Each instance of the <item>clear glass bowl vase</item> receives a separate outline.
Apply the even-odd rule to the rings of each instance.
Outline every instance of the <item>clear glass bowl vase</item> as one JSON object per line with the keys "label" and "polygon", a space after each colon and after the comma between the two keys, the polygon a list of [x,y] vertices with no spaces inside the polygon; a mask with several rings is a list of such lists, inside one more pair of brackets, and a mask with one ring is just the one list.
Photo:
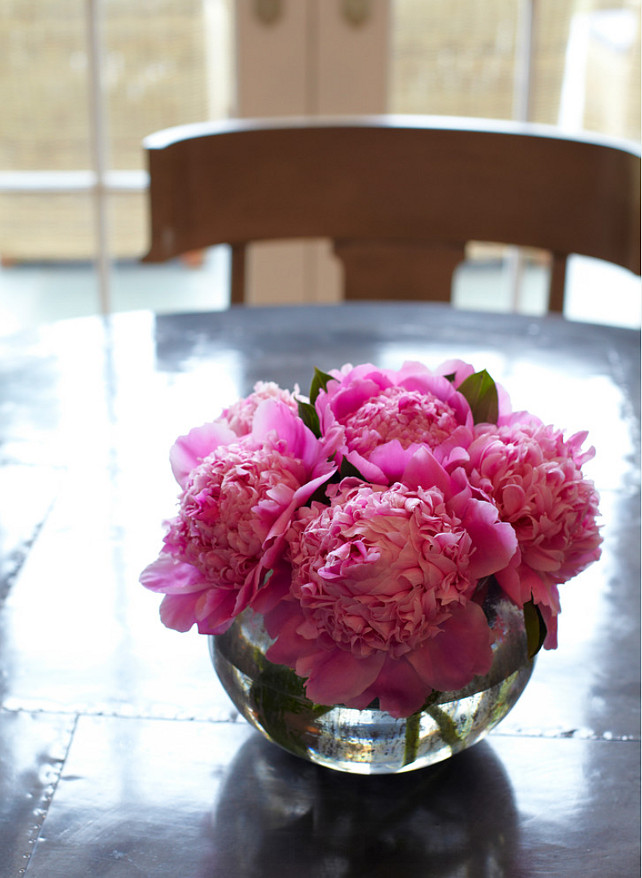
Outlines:
{"label": "clear glass bowl vase", "polygon": [[457,691],[433,693],[422,709],[408,718],[398,719],[372,705],[363,710],[315,704],[306,698],[303,680],[289,668],[269,662],[264,655],[272,642],[264,627],[262,617],[249,609],[242,613],[226,633],[208,638],[212,662],[223,687],[240,713],[269,740],[298,756],[335,770],[363,774],[390,774],[421,768],[443,760],[479,741],[506,716],[521,695],[532,673],[534,660],[530,658],[524,613],[505,597],[496,586],[491,586],[483,606],[495,635],[493,662],[488,675],[475,677],[467,687]]}

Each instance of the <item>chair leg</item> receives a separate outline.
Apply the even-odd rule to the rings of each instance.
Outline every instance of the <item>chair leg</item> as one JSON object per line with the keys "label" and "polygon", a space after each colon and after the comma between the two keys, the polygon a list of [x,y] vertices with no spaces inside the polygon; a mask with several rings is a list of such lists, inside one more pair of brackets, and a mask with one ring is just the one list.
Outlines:
{"label": "chair leg", "polygon": [[245,245],[239,244],[237,245],[232,245],[231,274],[231,305],[239,305],[245,303],[245,256],[246,250]]}
{"label": "chair leg", "polygon": [[566,279],[566,273],[567,259],[566,255],[553,253],[552,260],[549,293],[549,311],[555,313],[563,314]]}

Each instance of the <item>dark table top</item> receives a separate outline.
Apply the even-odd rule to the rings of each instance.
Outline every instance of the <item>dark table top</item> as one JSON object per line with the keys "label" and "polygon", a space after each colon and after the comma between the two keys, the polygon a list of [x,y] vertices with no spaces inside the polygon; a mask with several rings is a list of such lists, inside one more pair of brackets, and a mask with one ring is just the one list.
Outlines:
{"label": "dark table top", "polygon": [[[640,491],[639,468],[640,334],[634,331],[544,319],[453,311],[444,305],[359,305],[233,310],[203,315],[159,316],[143,313],[62,322],[0,343],[0,875],[51,878],[146,876],[221,878],[229,876],[589,876],[630,878],[639,874],[639,765]],[[598,455],[584,468],[602,493],[603,558],[563,588],[558,651],[540,653],[532,681],[516,707],[484,742],[438,766],[398,776],[360,778],[315,767],[264,742],[235,712],[212,672],[205,637],[166,630],[157,619],[158,598],[138,585],[139,571],[158,554],[164,518],[173,514],[177,492],[166,457],[174,437],[213,417],[261,378],[307,389],[314,365],[324,368],[368,361],[394,369],[410,358],[434,366],[448,357],[467,359],[507,386],[515,408],[526,408],[570,433],[587,428]]]}

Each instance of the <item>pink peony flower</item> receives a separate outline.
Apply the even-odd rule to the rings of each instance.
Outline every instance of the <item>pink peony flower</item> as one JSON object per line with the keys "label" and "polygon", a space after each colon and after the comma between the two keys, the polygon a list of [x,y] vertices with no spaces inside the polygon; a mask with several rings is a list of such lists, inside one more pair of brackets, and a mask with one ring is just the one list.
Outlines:
{"label": "pink peony flower", "polygon": [[467,446],[472,439],[473,420],[469,404],[444,375],[433,373],[421,364],[408,362],[398,371],[380,370],[369,364],[353,367],[348,365],[331,373],[333,378],[315,400],[323,435],[331,438],[337,447],[339,459],[344,456],[368,481],[388,483],[398,480],[415,449],[422,445],[432,449],[441,461],[460,453],[457,449]]}
{"label": "pink peony flower", "polygon": [[214,421],[192,429],[187,435],[179,437],[170,451],[170,461],[173,472],[179,484],[183,487],[190,472],[217,447],[235,442],[240,437],[249,435],[252,431],[254,416],[261,403],[270,400],[280,401],[295,413],[299,410],[294,394],[281,388],[275,382],[257,382],[252,393],[236,402],[228,408]]}
{"label": "pink peony flower", "polygon": [[297,387],[294,392],[283,389],[273,382],[261,382],[255,384],[253,392],[246,397],[237,401],[225,410],[217,421],[226,425],[239,437],[249,434],[252,430],[252,424],[255,412],[261,403],[266,400],[278,400],[287,405],[295,414],[298,409],[295,394],[299,392]]}
{"label": "pink peony flower", "polygon": [[[266,572],[277,563],[283,548],[284,536],[293,514],[335,471],[325,448],[285,403],[265,400],[255,411],[251,433],[233,443],[219,445],[184,478],[178,516],[170,523],[160,557],[142,573],[141,582],[150,589],[167,594],[161,606],[161,616],[166,626],[185,631],[196,623],[200,633],[222,633],[231,623],[234,617],[253,601],[262,587]],[[181,448],[184,455],[193,448],[183,440]]]}
{"label": "pink peony flower", "polygon": [[549,634],[545,646],[552,649],[556,644],[556,617],[559,612],[558,585],[570,579],[599,557],[601,539],[596,521],[598,513],[598,495],[592,482],[583,478],[581,466],[594,455],[594,448],[581,452],[587,433],[578,433],[565,441],[562,432],[525,413],[516,413],[500,427],[478,426],[476,438],[469,448],[469,463],[465,465],[471,483],[496,504],[501,520],[511,523],[517,536],[519,551],[508,568],[496,575],[499,582],[512,599],[520,606],[532,597],[542,610],[549,625]]}
{"label": "pink peony flower", "polygon": [[266,615],[267,630],[277,640],[267,653],[269,660],[291,666],[305,681],[308,698],[323,704],[342,703],[361,710],[377,697],[382,708],[395,716],[408,716],[422,706],[432,689],[447,690],[463,687],[476,675],[488,672],[492,658],[491,633],[482,609],[473,599],[479,579],[507,565],[516,547],[513,529],[499,522],[493,506],[464,494],[427,449],[421,448],[415,456],[406,484],[368,485],[353,479],[344,480],[331,494],[331,506],[313,503],[310,509],[301,509],[287,535],[292,573],[290,595]]}
{"label": "pink peony flower", "polygon": [[[247,606],[264,615],[273,643],[267,654],[271,661],[292,667],[305,681],[307,696],[315,702],[363,709],[377,698],[382,709],[401,718],[420,710],[432,690],[456,691],[490,669],[493,635],[481,606],[485,578],[493,575],[518,607],[533,599],[547,624],[546,648],[556,647],[559,586],[600,556],[597,492],[580,470],[595,452],[582,450],[585,432],[568,438],[524,411],[513,415],[508,394],[487,375],[462,360],[448,360],[434,370],[410,361],[397,370],[347,365],[328,376],[315,372],[311,394],[315,404],[298,410],[297,396],[271,382],[257,382],[252,393],[226,409],[219,418],[178,438],[169,455],[181,491],[177,516],[169,523],[161,555],[140,576],[145,587],[164,594],[160,616],[166,625],[184,632],[196,624],[200,633],[222,634]],[[345,460],[364,478],[342,479],[337,472]]]}

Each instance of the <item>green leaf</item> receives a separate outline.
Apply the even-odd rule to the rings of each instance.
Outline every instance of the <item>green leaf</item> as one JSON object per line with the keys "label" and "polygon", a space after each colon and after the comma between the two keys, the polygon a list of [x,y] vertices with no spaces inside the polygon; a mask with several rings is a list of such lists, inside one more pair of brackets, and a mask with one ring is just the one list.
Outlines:
{"label": "green leaf", "polygon": [[366,481],[364,477],[357,468],[344,457],[341,462],[339,472],[341,478],[347,478],[352,477],[357,478],[363,481]]}
{"label": "green leaf", "polygon": [[307,699],[303,680],[287,667],[266,662],[259,676],[253,683],[250,692],[250,697],[255,709],[257,720],[271,738],[286,749],[305,758],[311,739],[311,730],[314,720],[332,710],[332,706],[318,705]]}
{"label": "green leaf", "polygon": [[527,645],[529,658],[533,658],[538,653],[542,646],[547,634],[547,629],[539,607],[531,600],[524,604],[524,615],[527,638]]}
{"label": "green leaf", "polygon": [[298,412],[299,416],[304,423],[313,433],[318,438],[320,438],[321,432],[319,418],[315,408],[312,404],[300,399],[297,399]]}
{"label": "green leaf", "polygon": [[457,389],[467,400],[471,409],[475,423],[497,423],[498,415],[498,398],[497,389],[494,381],[485,369],[466,378]]}
{"label": "green leaf", "polygon": [[328,381],[332,380],[332,376],[316,368],[315,368],[310,390],[310,401],[313,405],[320,391],[321,390],[326,390]]}

